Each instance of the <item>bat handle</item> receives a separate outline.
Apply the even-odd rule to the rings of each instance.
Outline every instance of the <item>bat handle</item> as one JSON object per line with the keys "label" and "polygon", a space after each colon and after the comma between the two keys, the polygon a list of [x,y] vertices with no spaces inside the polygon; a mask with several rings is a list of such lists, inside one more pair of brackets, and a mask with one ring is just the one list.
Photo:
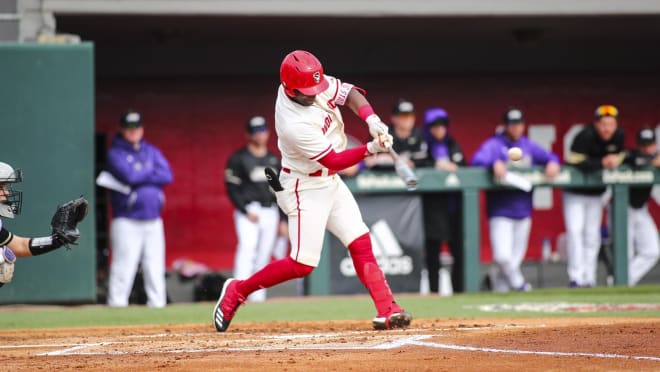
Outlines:
{"label": "bat handle", "polygon": [[398,153],[395,151],[393,147],[390,147],[389,150],[390,155],[392,156],[395,162],[398,161],[399,157]]}

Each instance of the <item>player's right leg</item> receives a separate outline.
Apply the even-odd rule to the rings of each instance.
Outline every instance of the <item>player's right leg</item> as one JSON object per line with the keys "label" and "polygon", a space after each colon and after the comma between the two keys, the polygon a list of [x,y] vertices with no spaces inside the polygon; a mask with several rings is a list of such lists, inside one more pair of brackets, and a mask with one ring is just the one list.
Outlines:
{"label": "player's right leg", "polygon": [[262,288],[269,288],[275,285],[291,279],[303,277],[311,273],[314,267],[302,264],[293,260],[290,256],[283,259],[272,262],[246,280],[228,279],[224,283],[221,294],[213,310],[213,320],[215,328],[219,332],[225,332],[236,313],[238,307],[244,303],[249,295],[255,291]]}
{"label": "player's right leg", "polygon": [[283,209],[288,211],[289,232],[292,248],[290,256],[280,260],[272,262],[245,280],[238,280],[230,279],[225,284],[213,312],[213,320],[217,331],[224,332],[233,318],[238,308],[250,294],[259,289],[268,288],[288,280],[303,277],[309,274],[318,264],[320,257],[330,201],[325,188],[296,190],[286,190],[279,193],[278,198],[281,199],[290,197],[292,205]]}

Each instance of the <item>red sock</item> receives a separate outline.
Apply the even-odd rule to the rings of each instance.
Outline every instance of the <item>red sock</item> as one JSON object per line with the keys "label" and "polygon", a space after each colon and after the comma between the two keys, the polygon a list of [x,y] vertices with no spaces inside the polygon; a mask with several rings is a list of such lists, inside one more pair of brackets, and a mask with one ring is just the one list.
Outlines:
{"label": "red sock", "polygon": [[373,254],[370,236],[366,233],[355,240],[348,246],[357,275],[364,286],[368,289],[379,315],[386,314],[389,312],[391,306],[394,301],[390,288],[382,271],[378,266],[375,256]]}
{"label": "red sock", "polygon": [[314,267],[302,264],[295,261],[289,257],[285,258],[272,262],[254,274],[249,278],[238,283],[238,292],[245,297],[257,290],[264,288],[269,288],[275,285],[291,279],[307,276],[313,271]]}

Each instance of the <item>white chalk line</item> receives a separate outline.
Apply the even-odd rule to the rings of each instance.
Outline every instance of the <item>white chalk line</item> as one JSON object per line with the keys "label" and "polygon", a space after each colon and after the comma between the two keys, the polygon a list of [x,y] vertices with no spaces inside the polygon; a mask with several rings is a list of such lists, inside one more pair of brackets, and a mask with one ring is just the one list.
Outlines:
{"label": "white chalk line", "polygon": [[[369,346],[361,345],[343,345],[332,343],[321,345],[305,345],[301,346],[285,345],[269,345],[242,347],[227,347],[199,349],[200,348],[145,351],[88,351],[89,348],[121,344],[130,344],[135,342],[114,341],[90,343],[14,345],[2,345],[0,349],[34,348],[53,347],[67,347],[63,349],[35,354],[37,356],[95,355],[157,354],[218,352],[223,351],[270,351],[293,350],[386,350],[410,346],[418,346],[461,351],[552,356],[575,357],[585,357],[657,361],[660,362],[660,357],[652,356],[634,356],[618,354],[596,353],[562,352],[504,349],[447,344],[423,341],[430,338],[445,336],[441,334],[423,334],[400,338],[402,335],[393,335],[396,340]],[[264,335],[261,339],[306,339],[344,337],[348,335],[363,334],[373,335],[375,331],[350,331],[346,332],[303,334]],[[510,328],[532,328],[547,327],[543,325],[494,325],[481,327],[461,327],[434,329],[434,331],[471,331]],[[120,336],[124,338],[159,338],[219,335],[213,332],[203,333],[166,333],[147,335],[134,335]],[[259,342],[258,339],[249,340],[242,339],[238,340],[232,340],[229,342]],[[424,331],[422,328],[413,330]]]}
{"label": "white chalk line", "polygon": [[471,351],[497,353],[518,354],[553,356],[580,357],[608,358],[617,359],[624,359],[645,360],[656,361],[660,362],[660,357],[644,356],[633,356],[617,354],[597,353],[567,352],[532,351],[530,350],[515,350],[478,347],[456,345],[428,342],[413,340],[408,344],[412,345],[463,351]]}
{"label": "white chalk line", "polygon": [[68,348],[54,351],[39,353],[35,356],[47,356],[68,355],[75,355],[77,350],[85,349],[97,346],[103,346],[111,343],[89,343]]}

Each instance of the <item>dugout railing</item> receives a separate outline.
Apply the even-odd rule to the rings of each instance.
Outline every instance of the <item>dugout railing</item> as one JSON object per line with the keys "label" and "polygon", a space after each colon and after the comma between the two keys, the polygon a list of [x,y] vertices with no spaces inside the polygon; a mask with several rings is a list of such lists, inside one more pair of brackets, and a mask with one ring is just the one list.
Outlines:
{"label": "dugout railing", "polygon": [[[452,172],[429,169],[416,169],[415,172],[419,178],[418,188],[414,191],[407,191],[403,181],[393,172],[378,172],[366,171],[345,180],[349,188],[356,194],[399,193],[414,193],[460,191],[462,195],[463,241],[464,256],[463,277],[466,292],[477,292],[480,288],[480,277],[473,274],[480,272],[480,215],[479,192],[485,190],[512,187],[493,180],[492,174],[489,170],[482,168],[464,167]],[[614,285],[627,285],[627,209],[629,196],[628,191],[630,185],[649,185],[660,183],[660,170],[652,168],[644,169],[632,169],[627,167],[588,173],[584,173],[570,166],[562,166],[560,174],[552,181],[546,180],[542,168],[538,167],[522,170],[516,170],[511,172],[531,182],[534,187],[541,186],[557,188],[575,188],[601,186],[612,186],[612,230]],[[324,250],[324,254],[318,267],[308,281],[308,293],[314,295],[329,294],[328,285],[330,267]]]}

